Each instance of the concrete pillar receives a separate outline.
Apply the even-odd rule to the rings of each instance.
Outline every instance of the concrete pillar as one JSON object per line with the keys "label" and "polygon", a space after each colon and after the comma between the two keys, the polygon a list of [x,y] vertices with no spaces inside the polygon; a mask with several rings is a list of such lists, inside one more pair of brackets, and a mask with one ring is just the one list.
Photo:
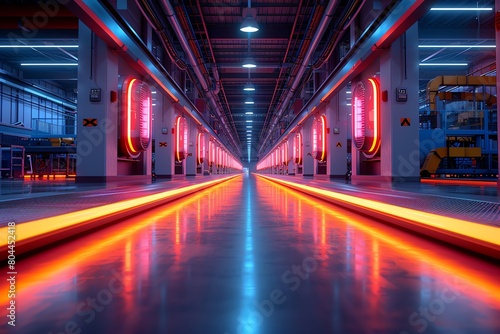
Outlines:
{"label": "concrete pillar", "polygon": [[304,123],[302,128],[303,142],[303,160],[302,158],[303,166],[303,177],[310,177],[314,176],[315,168],[315,164],[314,159],[312,156],[312,127],[313,117],[309,117]]}
{"label": "concrete pillar", "polygon": [[188,138],[189,142],[188,144],[189,150],[189,154],[185,161],[185,172],[186,176],[196,176],[197,158],[197,140],[198,130],[197,123],[193,119],[186,117],[188,124]]}
{"label": "concrete pillar", "polygon": [[[110,91],[118,92],[118,68],[119,58],[115,51],[111,50],[106,43],[93,34],[87,26],[79,22],[79,46],[78,56],[79,60],[78,73],[78,90],[79,94],[77,120],[77,155],[76,182],[104,182],[117,177],[117,141],[119,128],[118,119],[118,102],[110,102]],[[90,101],[90,91],[100,89],[100,101]],[[89,123],[93,124],[97,123],[97,126],[83,126]]]}
{"label": "concrete pillar", "polygon": [[330,130],[327,146],[328,147],[327,158],[327,174],[332,178],[339,178],[344,179],[347,171],[347,142],[348,134],[351,130],[348,126],[347,118],[350,112],[351,108],[348,104],[346,88],[343,88],[339,93],[332,98],[326,109],[326,113]]}
{"label": "concrete pillar", "polygon": [[[380,87],[382,92],[387,92],[387,102],[381,101],[381,176],[385,179],[396,181],[418,181],[420,168],[419,137],[419,111],[418,92],[419,88],[418,27],[416,23],[410,28],[385,51],[380,56]],[[407,102],[397,102],[397,89],[406,89],[407,95]]]}
{"label": "concrete pillar", "polygon": [[153,109],[154,114],[153,127],[155,142],[155,170],[157,178],[166,178],[170,179],[174,174],[174,139],[172,131],[174,127],[175,118],[174,107],[172,103],[168,99],[162,92],[157,90],[156,105]]}
{"label": "concrete pillar", "polygon": [[[496,64],[500,64],[500,27],[496,27],[496,46],[497,44],[496,53]],[[499,117],[500,113],[498,110],[498,103],[497,105],[497,133],[500,134],[500,124]],[[500,13],[500,1],[496,0],[495,3],[495,11],[496,13]],[[500,159],[498,159],[498,169],[499,177],[497,181],[497,185],[499,189],[500,187]],[[500,137],[499,139],[497,135],[497,152],[499,158],[500,156]],[[500,90],[500,83],[499,78],[497,72],[497,95]]]}

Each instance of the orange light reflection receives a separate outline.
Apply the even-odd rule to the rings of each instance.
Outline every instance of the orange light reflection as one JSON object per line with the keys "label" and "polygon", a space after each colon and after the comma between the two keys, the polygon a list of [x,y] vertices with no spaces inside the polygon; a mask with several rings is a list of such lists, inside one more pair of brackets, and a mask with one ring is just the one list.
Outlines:
{"label": "orange light reflection", "polygon": [[[288,192],[291,198],[298,200],[323,210],[333,218],[331,223],[327,228],[332,228],[342,222],[345,224],[344,230],[346,230],[353,226],[354,233],[357,230],[370,235],[375,240],[371,247],[373,254],[372,270],[371,273],[377,276],[372,276],[375,280],[375,284],[372,288],[374,293],[379,292],[381,283],[380,270],[380,249],[381,245],[385,244],[391,247],[390,259],[405,258],[409,257],[413,260],[401,262],[401,265],[419,263],[428,265],[430,267],[418,271],[431,275],[433,271],[442,277],[442,282],[455,277],[465,282],[469,282],[471,285],[466,292],[472,296],[476,296],[477,293],[487,296],[497,302],[500,302],[500,286],[497,281],[497,277],[491,277],[490,273],[475,270],[446,255],[435,252],[431,249],[415,246],[407,241],[406,237],[406,233],[393,233],[372,223],[368,218],[364,218],[355,213],[349,216],[342,213],[345,209],[336,208],[325,203],[325,205],[318,207],[318,201],[303,194],[295,192],[289,188],[278,183],[269,178],[258,175],[261,179],[271,183],[278,187],[284,192]],[[355,235],[350,237],[353,241],[362,236]],[[356,247],[370,248],[357,243]],[[277,199],[286,197],[281,195]],[[408,268],[413,270],[416,268]]]}
{"label": "orange light reflection", "polygon": [[[86,223],[90,221],[101,219],[122,212],[133,209],[137,209],[143,206],[156,202],[164,201],[197,191],[231,179],[242,175],[233,175],[215,180],[205,182],[163,192],[110,204],[60,215],[18,224],[16,225],[17,241],[18,246],[23,241],[52,233],[62,229]],[[0,236],[3,236],[0,242],[0,250],[5,250],[7,246],[7,226],[0,228]]]}
{"label": "orange light reflection", "polygon": [[500,229],[496,227],[444,216],[407,208],[397,206],[385,203],[344,194],[287,181],[263,175],[258,176],[281,184],[322,198],[326,200],[331,200],[346,204],[354,208],[368,209],[372,212],[382,213],[388,217],[400,219],[402,221],[410,223],[416,223],[438,231],[448,231],[459,235],[465,239],[473,239],[479,242],[483,242],[491,246],[492,251],[500,252]]}
{"label": "orange light reflection", "polygon": [[[104,254],[111,253],[116,250],[119,244],[123,242],[123,270],[117,270],[123,272],[124,295],[127,299],[127,310],[132,311],[134,307],[131,292],[134,288],[134,281],[138,279],[134,261],[137,257],[137,251],[134,247],[134,243],[142,243],[143,236],[140,232],[149,226],[158,222],[162,218],[183,210],[189,205],[201,198],[211,201],[213,197],[220,197],[220,188],[224,189],[225,184],[219,184],[208,189],[198,192],[192,196],[170,204],[161,209],[160,215],[154,211],[142,213],[141,217],[117,232],[104,234],[104,238],[87,238],[80,240],[77,245],[67,245],[66,251],[61,252],[57,249],[49,249],[46,254],[53,254],[41,258],[28,258],[24,261],[36,261],[36,265],[27,265],[23,268],[23,278],[16,281],[16,293],[23,296],[23,304],[32,304],[29,298],[35,298],[36,292],[47,290],[55,282],[71,282],[79,268],[95,266],[98,261],[106,265],[108,260]],[[8,293],[0,294],[0,307],[9,303]],[[211,208],[212,211],[217,211],[229,202],[216,202],[218,205]],[[231,183],[241,187],[241,178],[232,178]],[[149,251],[150,247],[141,245],[145,255],[150,256]],[[173,250],[180,255],[180,247]],[[19,266],[24,263],[20,261]]]}
{"label": "orange light reflection", "polygon": [[465,180],[443,179],[421,179],[420,182],[423,183],[433,184],[452,185],[473,186],[495,187],[497,186],[497,181],[472,180]]}
{"label": "orange light reflection", "polygon": [[377,152],[380,146],[380,92],[378,84],[374,79],[370,78],[368,80],[372,86],[373,95],[374,121],[373,119],[374,127],[374,136],[373,141],[368,153],[373,154]]}

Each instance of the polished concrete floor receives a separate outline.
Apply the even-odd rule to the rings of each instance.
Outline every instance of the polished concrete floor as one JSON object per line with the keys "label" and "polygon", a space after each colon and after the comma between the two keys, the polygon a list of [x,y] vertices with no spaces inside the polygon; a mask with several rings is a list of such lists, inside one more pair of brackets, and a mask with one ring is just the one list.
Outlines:
{"label": "polished concrete floor", "polygon": [[[197,333],[210,334],[261,333],[337,333],[341,334],[376,333],[385,334],[440,333],[447,334],[470,333],[500,333],[500,266],[417,237],[291,191],[262,179],[246,175],[199,193],[195,196],[164,206],[17,262],[16,325],[15,329],[2,322],[0,332],[25,333]],[[0,308],[6,312],[7,293],[0,294]]]}

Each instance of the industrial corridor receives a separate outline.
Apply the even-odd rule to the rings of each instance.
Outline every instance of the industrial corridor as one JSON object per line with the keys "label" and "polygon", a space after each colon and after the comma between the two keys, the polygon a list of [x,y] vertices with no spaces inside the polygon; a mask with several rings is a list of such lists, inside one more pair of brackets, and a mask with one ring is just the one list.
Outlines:
{"label": "industrial corridor", "polygon": [[[221,334],[328,333],[355,334],[359,333],[402,334],[425,333],[458,333],[491,334],[500,332],[500,267],[493,262],[389,226],[306,195],[300,194],[253,174],[242,175],[195,194],[134,216],[100,230],[18,260],[17,315],[15,333],[96,333],[151,333]],[[1,309],[8,308],[7,295],[2,293]],[[3,321],[0,332],[5,333],[8,325]]]}

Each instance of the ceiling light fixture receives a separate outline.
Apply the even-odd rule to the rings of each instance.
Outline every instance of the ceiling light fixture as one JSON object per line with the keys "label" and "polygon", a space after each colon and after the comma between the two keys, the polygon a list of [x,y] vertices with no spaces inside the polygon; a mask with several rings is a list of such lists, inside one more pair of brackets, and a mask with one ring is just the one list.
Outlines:
{"label": "ceiling light fixture", "polygon": [[253,17],[249,16],[247,16],[242,23],[240,27],[240,31],[250,33],[256,32],[260,29],[259,28],[258,24]]}
{"label": "ceiling light fixture", "polygon": [[490,11],[494,9],[490,7],[481,8],[469,7],[459,7],[455,8],[451,7],[433,7],[429,10],[434,11]]}
{"label": "ceiling light fixture", "polygon": [[0,45],[0,48],[78,48],[78,45]]}
{"label": "ceiling light fixture", "polygon": [[246,120],[247,123],[252,123],[254,121],[250,120]]}
{"label": "ceiling light fixture", "polygon": [[247,81],[247,85],[246,83],[243,89],[245,91],[255,91],[255,87],[250,81],[248,83]]}
{"label": "ceiling light fixture", "polygon": [[247,9],[243,9],[243,16],[247,16],[246,17],[243,21],[240,27],[240,31],[244,32],[251,33],[255,32],[259,30],[259,26],[254,17],[256,16],[255,9],[252,13],[251,6],[251,0],[248,0],[247,5],[248,3],[248,7]]}
{"label": "ceiling light fixture", "polygon": [[468,66],[468,64],[466,63],[421,63],[418,65],[423,66]]}
{"label": "ceiling light fixture", "polygon": [[254,104],[254,100],[250,97],[248,97],[245,101],[244,103],[250,105]]}
{"label": "ceiling light fixture", "polygon": [[248,51],[248,56],[244,61],[242,65],[245,68],[253,68],[257,67],[255,60],[251,57],[250,48],[251,44],[250,33],[248,33],[248,47],[247,45]]}
{"label": "ceiling light fixture", "polygon": [[253,115],[253,112],[252,111],[248,111],[244,113],[247,115]]}
{"label": "ceiling light fixture", "polygon": [[24,66],[78,66],[78,63],[22,63],[19,65]]}
{"label": "ceiling light fixture", "polygon": [[257,66],[254,59],[251,57],[247,57],[244,62],[243,61],[242,67],[247,68],[253,68],[257,67]]}
{"label": "ceiling light fixture", "polygon": [[420,45],[417,47],[422,48],[496,48],[496,45]]}

